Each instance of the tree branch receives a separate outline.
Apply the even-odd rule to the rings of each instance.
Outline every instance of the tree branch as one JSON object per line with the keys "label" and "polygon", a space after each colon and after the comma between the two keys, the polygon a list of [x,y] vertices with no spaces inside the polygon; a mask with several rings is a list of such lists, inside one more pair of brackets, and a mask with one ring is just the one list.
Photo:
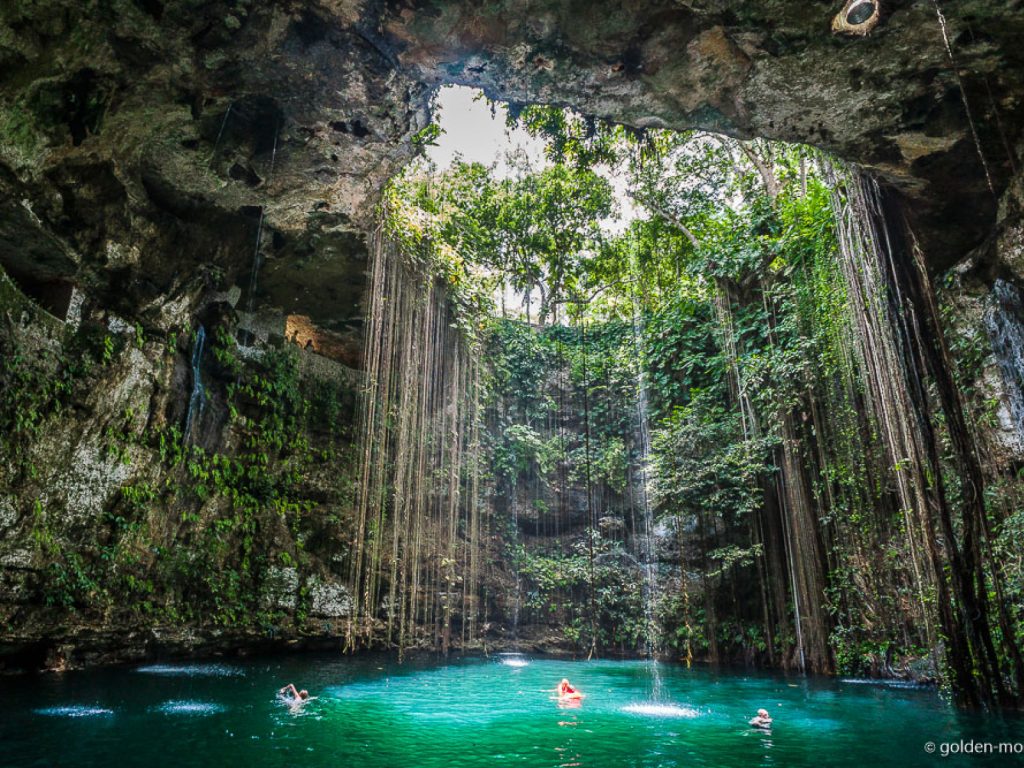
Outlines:
{"label": "tree branch", "polygon": [[773,171],[765,161],[753,151],[744,142],[737,142],[741,150],[756,168],[765,186],[769,198],[774,202],[780,193],[780,185]]}
{"label": "tree branch", "polygon": [[678,217],[649,200],[641,196],[634,194],[633,198],[639,203],[667,221],[681,232],[686,237],[696,250],[701,250],[701,243],[694,234]]}

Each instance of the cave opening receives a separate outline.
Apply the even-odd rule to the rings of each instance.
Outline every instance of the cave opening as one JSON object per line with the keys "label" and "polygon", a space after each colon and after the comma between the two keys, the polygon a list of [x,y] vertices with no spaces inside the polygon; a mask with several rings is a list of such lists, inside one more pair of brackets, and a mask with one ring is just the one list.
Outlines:
{"label": "cave opening", "polygon": [[66,322],[73,321],[76,308],[83,298],[73,281],[49,276],[38,277],[20,270],[15,266],[5,265],[4,272],[26,297],[32,300],[38,306],[57,319]]}
{"label": "cave opening", "polygon": [[[468,597],[479,590],[478,514],[503,530],[503,568],[512,588],[491,610],[508,618],[513,645],[553,636],[589,655],[633,653],[726,661],[756,658],[777,666],[832,671],[822,607],[808,596],[821,587],[820,534],[797,516],[814,514],[810,482],[778,448],[784,443],[774,422],[808,421],[809,413],[791,414],[768,390],[771,379],[793,377],[771,369],[796,350],[778,353],[821,320],[799,314],[791,279],[796,272],[806,293],[840,277],[809,276],[833,256],[832,202],[824,176],[829,160],[807,147],[737,140],[703,132],[631,131],[550,107],[507,108],[465,88],[447,88],[438,97],[441,117],[424,158],[408,167],[386,195],[385,218],[371,277],[366,339],[385,338],[369,350],[365,368],[372,387],[362,426],[366,444],[358,518],[362,529],[375,517],[394,520],[393,546],[417,563],[426,558],[412,529],[401,522],[408,499],[430,492],[407,463],[428,462],[445,472],[466,516],[462,530],[438,507],[435,534],[448,540],[443,557],[465,568],[462,612],[436,602],[416,606],[416,566],[401,576],[374,575],[387,561],[384,545],[355,553],[370,593],[356,615],[380,601],[403,606],[388,624],[386,642],[403,645],[417,624],[434,625],[442,612],[445,630],[470,638],[478,631]],[[431,403],[449,403],[457,411],[458,438],[434,455],[445,439],[407,398],[407,386]],[[433,338],[427,354],[410,329],[447,324],[461,333]],[[838,304],[825,332],[839,334],[845,319]],[[715,474],[729,463],[737,465],[727,480]],[[459,383],[450,393],[435,391],[455,378]],[[785,457],[792,477],[778,478]]]}
{"label": "cave opening", "polygon": [[[1010,616],[978,593],[976,584],[1003,579],[994,561],[972,560],[977,582],[947,577],[950,563],[987,538],[975,500],[951,488],[1004,481],[1005,475],[977,465],[948,363],[926,330],[940,319],[917,245],[899,220],[898,202],[857,170],[811,147],[692,131],[634,130],[595,121],[559,107],[508,107],[455,87],[440,91],[441,121],[428,133],[427,153],[390,184],[373,252],[366,327],[368,392],[361,422],[365,444],[356,513],[360,531],[392,523],[390,535],[353,553],[353,577],[359,589],[348,642],[371,643],[375,632],[402,649],[427,625],[444,651],[479,632],[481,587],[494,546],[480,531],[495,524],[502,532],[498,567],[509,588],[482,612],[505,615],[513,648],[558,637],[589,657],[614,653],[762,664],[811,672],[878,675],[918,666],[955,676],[954,688],[968,705],[1009,700],[1002,680],[1019,672]],[[502,152],[480,150],[493,130],[474,108],[505,128]],[[390,606],[386,629],[369,620],[377,603]],[[433,600],[417,595],[420,579],[439,586]],[[439,485],[423,482],[415,467],[433,466]],[[936,597],[972,613],[935,610]],[[940,654],[938,633],[962,643]],[[978,658],[989,666],[989,676],[969,672]],[[429,567],[431,549],[450,570]],[[948,544],[940,551],[932,541],[940,528]],[[405,553],[399,570],[386,548]],[[990,624],[1004,645],[996,652]]]}

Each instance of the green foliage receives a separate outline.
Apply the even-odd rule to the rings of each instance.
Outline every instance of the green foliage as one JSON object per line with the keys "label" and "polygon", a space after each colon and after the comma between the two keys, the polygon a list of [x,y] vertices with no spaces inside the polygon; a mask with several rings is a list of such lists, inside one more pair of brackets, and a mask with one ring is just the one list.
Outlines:
{"label": "green foliage", "polygon": [[[566,638],[582,649],[588,648],[594,638],[600,648],[641,651],[646,643],[647,628],[642,601],[642,578],[635,566],[623,566],[632,559],[622,548],[621,543],[603,539],[597,532],[588,530],[585,535],[592,537],[598,563],[591,567],[587,540],[576,540],[567,552],[530,553],[521,547],[518,556],[518,570],[523,582],[525,608],[541,623],[554,623],[560,626]],[[586,614],[592,592],[597,616],[592,626]],[[598,633],[596,639],[592,634],[592,628]]]}
{"label": "green foliage", "polygon": [[609,488],[621,494],[626,488],[629,459],[625,442],[623,438],[616,436],[612,436],[600,441],[592,459],[593,480],[605,483]]}
{"label": "green foliage", "polygon": [[[570,486],[604,498],[601,514],[628,518],[625,497],[635,498],[630,483],[649,474],[658,515],[697,542],[701,560],[685,565],[701,582],[705,604],[664,610],[668,642],[767,651],[767,631],[783,637],[780,627],[766,629],[744,615],[717,618],[709,606],[723,589],[754,580],[764,547],[750,542],[750,532],[763,508],[782,434],[781,415],[804,412],[817,388],[828,393],[851,370],[845,290],[835,262],[836,243],[828,190],[805,148],[733,140],[706,134],[653,131],[638,136],[552,107],[528,107],[509,118],[546,141],[550,165],[537,169],[521,165],[512,179],[498,179],[485,166],[457,164],[443,174],[413,173],[394,190],[432,239],[459,256],[466,276],[476,269],[490,287],[509,286],[526,299],[528,324],[504,320],[485,323],[488,368],[488,445],[491,466],[506,492]],[[613,607],[612,576],[578,550],[572,557],[526,552],[522,573],[533,585],[529,607],[557,612],[568,598],[607,605],[600,618],[619,628],[601,642],[618,643],[645,624],[638,594]],[[845,489],[832,513],[859,508],[853,499],[861,485],[859,439],[845,406],[835,410],[842,419],[843,453],[824,467],[814,492],[833,499],[833,482]],[[598,166],[614,169],[634,203],[649,213],[617,233],[602,225],[615,207]],[[568,636],[585,643],[595,622],[579,610],[562,621]],[[647,457],[641,436],[649,426],[653,440]]]}
{"label": "green foliage", "polygon": [[[277,552],[275,559],[302,570],[310,566],[303,546],[311,532],[340,524],[337,509],[317,520],[312,513],[321,503],[307,494],[309,476],[325,463],[347,463],[353,393],[326,382],[302,382],[299,377],[296,350],[268,350],[259,362],[246,362],[237,356],[233,336],[222,326],[214,332],[213,358],[206,387],[222,401],[230,422],[231,444],[214,451],[186,442],[178,425],[147,431],[140,436],[115,420],[104,434],[109,456],[127,458],[130,447],[144,456],[148,452],[160,459],[159,482],[136,481],[121,487],[119,496],[103,514],[103,526],[96,541],[73,542],[37,502],[32,537],[47,567],[39,588],[46,603],[62,610],[89,613],[114,610],[149,615],[159,620],[205,624],[276,626],[284,616],[260,603],[260,592],[271,553]],[[100,338],[87,359],[97,363],[111,356],[114,347]],[[342,471],[336,478],[341,492],[352,483]],[[310,441],[314,437],[332,447],[318,450]],[[136,415],[128,410],[121,417],[129,425]],[[61,396],[71,385],[58,378]]]}
{"label": "green foliage", "polygon": [[[592,169],[557,165],[513,178],[495,179],[485,166],[458,162],[442,175],[428,176],[413,169],[393,185],[387,206],[393,234],[410,247],[416,237],[430,241],[435,273],[442,275],[456,305],[479,306],[462,295],[475,281],[477,286],[499,283],[523,292],[540,294],[540,318],[552,316],[557,305],[569,301],[579,289],[587,251],[600,239],[599,221],[612,213],[613,199],[611,184]],[[487,310],[491,304],[489,297],[479,308]]]}
{"label": "green foliage", "polygon": [[440,126],[435,123],[431,123],[413,135],[412,140],[413,146],[418,148],[437,145],[437,140],[442,133]]}
{"label": "green foliage", "polygon": [[648,378],[652,413],[658,416],[668,415],[674,405],[684,405],[690,402],[693,393],[711,390],[724,397],[725,370],[726,360],[714,342],[712,313],[708,303],[685,294],[670,298],[656,311],[646,317],[645,358],[648,362]]}
{"label": "green foliage", "polygon": [[676,408],[653,435],[654,497],[660,508],[676,516],[693,517],[709,513],[727,521],[742,522],[762,505],[761,479],[772,470],[769,454],[770,438],[744,438],[740,414],[727,409],[706,394],[698,392],[689,406]]}
{"label": "green foliage", "polygon": [[18,163],[28,164],[37,160],[41,150],[45,146],[46,140],[39,128],[36,117],[28,107],[22,102],[13,102],[0,112],[0,130],[5,138],[5,147],[13,156],[13,160]]}
{"label": "green foliage", "polygon": [[[239,379],[226,383],[229,410],[241,443],[235,454],[209,453],[197,446],[184,446],[178,430],[160,434],[157,445],[165,461],[179,470],[183,485],[173,491],[182,506],[182,522],[195,528],[196,559],[171,562],[172,578],[190,598],[188,608],[219,624],[231,625],[260,614],[257,590],[272,542],[267,539],[269,520],[299,521],[315,507],[314,501],[294,495],[318,457],[308,444],[313,407],[299,384],[296,353],[292,351],[268,351],[258,366],[242,365],[233,352],[227,336],[218,332],[215,358],[227,371],[240,371]],[[214,518],[201,517],[195,510],[196,503],[219,512]]]}
{"label": "green foliage", "polygon": [[565,451],[558,436],[545,441],[533,428],[522,424],[513,424],[505,430],[503,444],[496,449],[494,455],[494,468],[497,475],[513,478],[534,468],[543,479],[549,477],[555,469],[555,465]]}
{"label": "green foliage", "polygon": [[110,363],[114,353],[114,343],[111,336],[85,328],[80,334],[59,345],[44,347],[35,353],[14,347],[10,338],[0,343],[0,353],[5,363],[0,369],[0,456],[9,460],[23,478],[32,478],[37,473],[30,460],[31,449],[50,419],[57,418],[85,391],[89,377],[95,367]]}

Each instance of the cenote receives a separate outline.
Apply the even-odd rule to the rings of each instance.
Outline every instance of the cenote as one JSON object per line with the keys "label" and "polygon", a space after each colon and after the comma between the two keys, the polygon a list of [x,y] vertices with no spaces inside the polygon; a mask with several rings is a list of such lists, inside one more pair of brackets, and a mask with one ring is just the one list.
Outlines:
{"label": "cenote", "polygon": [[[398,665],[388,656],[349,659],[309,656],[235,662],[147,665],[134,668],[83,672],[6,684],[0,702],[6,766],[97,766],[116,754],[136,765],[241,764],[255,767],[297,762],[310,766],[361,765],[479,766],[500,764],[531,766],[793,766],[932,765],[936,757],[925,752],[925,743],[1004,742],[1019,736],[1019,723],[960,713],[927,690],[863,680],[836,680],[737,672],[717,672],[661,663],[662,693],[652,700],[650,668],[644,661],[573,662],[511,655],[437,663],[421,659]],[[298,708],[273,695],[282,681],[297,680],[315,696]],[[579,706],[559,706],[551,691],[565,675],[587,695]],[[775,722],[770,733],[746,725],[753,708],[769,708]]]}
{"label": "cenote", "polygon": [[987,0],[679,0],[328,2],[324,0],[11,0],[0,4],[0,765],[369,765],[707,766],[930,765],[939,760],[1024,761],[1024,100],[1024,20],[1016,4]]}

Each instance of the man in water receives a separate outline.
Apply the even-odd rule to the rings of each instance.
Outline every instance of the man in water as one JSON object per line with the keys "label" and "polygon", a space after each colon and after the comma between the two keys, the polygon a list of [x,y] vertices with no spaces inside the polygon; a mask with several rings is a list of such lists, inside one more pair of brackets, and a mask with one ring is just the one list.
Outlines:
{"label": "man in water", "polygon": [[757,711],[757,715],[748,722],[750,726],[764,730],[770,730],[773,721],[768,711],[762,708]]}
{"label": "man in water", "polygon": [[292,697],[293,703],[302,703],[309,699],[309,694],[307,690],[297,690],[293,683],[290,683],[279,690],[279,695],[284,696],[289,695]]}

